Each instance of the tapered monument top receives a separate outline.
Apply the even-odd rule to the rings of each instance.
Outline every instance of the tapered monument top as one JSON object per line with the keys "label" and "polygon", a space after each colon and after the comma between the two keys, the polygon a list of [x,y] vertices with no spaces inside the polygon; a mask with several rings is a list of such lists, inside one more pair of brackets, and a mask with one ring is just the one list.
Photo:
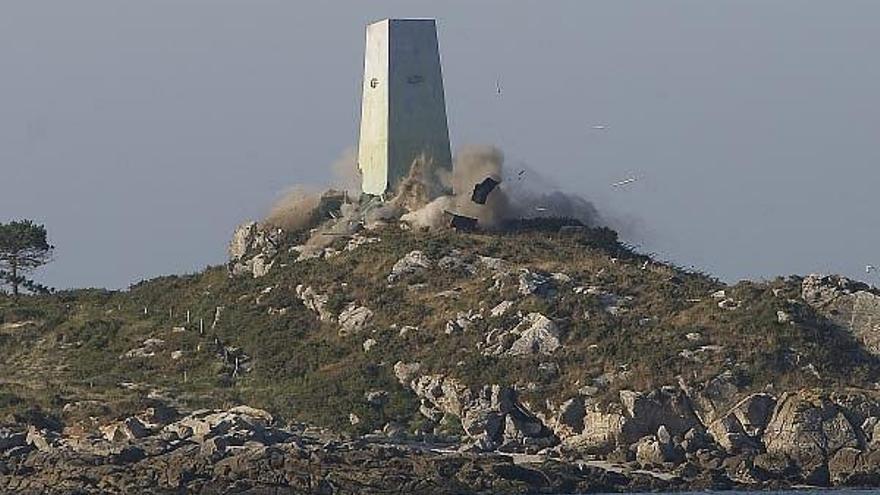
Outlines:
{"label": "tapered monument top", "polygon": [[435,19],[384,19],[367,25],[358,163],[362,176],[362,191],[367,194],[382,195],[394,191],[399,182],[408,175],[413,161],[423,155],[438,167],[451,169],[451,159],[440,58]]}

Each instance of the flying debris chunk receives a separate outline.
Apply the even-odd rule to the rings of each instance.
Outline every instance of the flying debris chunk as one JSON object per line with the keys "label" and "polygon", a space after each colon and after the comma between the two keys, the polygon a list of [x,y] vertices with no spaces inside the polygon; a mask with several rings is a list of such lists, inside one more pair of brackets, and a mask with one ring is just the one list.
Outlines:
{"label": "flying debris chunk", "polygon": [[866,265],[865,269],[866,273],[870,273],[876,271],[877,271],[877,267],[876,267],[873,265]]}
{"label": "flying debris chunk", "polygon": [[451,217],[449,225],[452,228],[456,230],[465,232],[474,231],[477,229],[477,224],[478,220],[475,218],[469,217],[444,210],[444,212]]}
{"label": "flying debris chunk", "polygon": [[522,180],[523,177],[526,171],[525,169],[521,170],[520,170],[517,175],[517,181]]}
{"label": "flying debris chunk", "polygon": [[607,130],[610,126],[607,124],[597,124],[590,127],[594,130]]}
{"label": "flying debris chunk", "polygon": [[496,93],[499,95],[503,94],[502,93],[501,85],[500,80],[496,80]]}
{"label": "flying debris chunk", "polygon": [[484,180],[475,186],[472,195],[471,200],[475,203],[483,205],[486,204],[488,195],[501,183],[490,176]]}
{"label": "flying debris chunk", "polygon": [[536,211],[543,212],[548,210],[548,208],[546,207],[540,206],[536,206],[535,209]]}

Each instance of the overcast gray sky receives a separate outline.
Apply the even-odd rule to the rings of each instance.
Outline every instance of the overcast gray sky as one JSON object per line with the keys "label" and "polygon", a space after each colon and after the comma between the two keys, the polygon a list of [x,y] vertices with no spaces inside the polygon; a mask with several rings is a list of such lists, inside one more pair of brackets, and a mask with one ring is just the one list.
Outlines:
{"label": "overcast gray sky", "polygon": [[[0,14],[0,222],[24,216],[47,224],[58,259],[43,271],[42,280],[58,287],[91,286],[122,287],[155,275],[195,271],[224,260],[226,243],[236,223],[261,216],[287,185],[328,181],[332,161],[356,143],[365,24],[383,17],[437,17],[452,145],[494,144],[504,150],[510,164],[526,163],[569,191],[593,199],[604,214],[636,223],[631,239],[645,250],[687,266],[694,265],[727,280],[813,272],[840,272],[865,280],[865,264],[880,264],[880,68],[880,2],[874,1],[463,1],[115,0],[2,0]],[[643,179],[618,191],[609,184],[633,174]],[[500,79],[504,95],[497,97],[494,84]],[[608,123],[605,132],[590,128]]]}

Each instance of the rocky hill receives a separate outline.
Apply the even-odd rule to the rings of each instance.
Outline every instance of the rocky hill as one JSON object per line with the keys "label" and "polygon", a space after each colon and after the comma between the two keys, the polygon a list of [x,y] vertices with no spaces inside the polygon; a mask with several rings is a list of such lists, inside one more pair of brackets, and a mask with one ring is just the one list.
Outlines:
{"label": "rocky hill", "polygon": [[142,282],[125,291],[81,290],[15,300],[0,298],[0,491],[178,491],[271,490],[323,493],[373,492],[470,493],[568,492],[701,487],[880,484],[880,291],[848,279],[813,275],[731,285],[639,254],[617,241],[615,232],[545,220],[521,223],[496,233],[420,230],[385,222],[368,229],[322,228],[308,234],[291,234],[252,223],[238,228],[231,244],[229,266]]}

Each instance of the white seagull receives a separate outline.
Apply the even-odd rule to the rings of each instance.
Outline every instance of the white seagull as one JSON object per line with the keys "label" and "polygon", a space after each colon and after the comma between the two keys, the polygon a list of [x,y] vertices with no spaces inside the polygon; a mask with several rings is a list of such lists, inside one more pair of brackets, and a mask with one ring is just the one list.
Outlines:
{"label": "white seagull", "polygon": [[613,187],[617,188],[625,186],[632,183],[636,182],[641,178],[634,176],[633,176],[623,180],[619,181],[612,184],[610,185]]}

